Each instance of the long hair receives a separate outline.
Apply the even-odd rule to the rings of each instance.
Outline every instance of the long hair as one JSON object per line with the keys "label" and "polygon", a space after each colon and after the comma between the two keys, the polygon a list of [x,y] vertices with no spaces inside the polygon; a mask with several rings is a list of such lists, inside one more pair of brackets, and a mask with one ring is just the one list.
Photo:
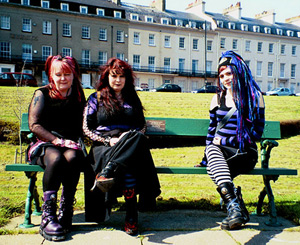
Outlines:
{"label": "long hair", "polygon": [[[245,124],[253,126],[252,124],[254,120],[259,117],[259,107],[261,95],[261,91],[258,85],[253,78],[250,70],[248,66],[245,62],[240,55],[232,51],[227,51],[222,54],[219,63],[218,74],[228,67],[231,69],[233,76],[232,87],[233,99],[235,103],[238,113],[237,118],[237,124],[238,126],[237,131],[237,135],[240,149],[244,149],[244,136],[247,130],[248,130]],[[225,88],[221,85],[220,78],[218,84],[223,94],[225,92]]]}
{"label": "long hair", "polygon": [[125,83],[124,87],[121,92],[123,100],[127,103],[134,108],[132,109],[138,110],[143,109],[141,102],[136,92],[135,87],[135,75],[130,65],[126,62],[122,60],[116,58],[112,58],[108,60],[106,65],[100,67],[100,71],[101,73],[100,78],[96,85],[96,89],[100,95],[100,99],[104,106],[107,113],[109,114],[113,114],[123,109],[120,104],[115,95],[114,90],[110,87],[109,82],[109,77],[110,71],[114,70],[114,73],[121,74],[125,76]]}
{"label": "long hair", "polygon": [[68,56],[62,57],[61,55],[57,55],[55,56],[49,56],[46,61],[45,66],[45,71],[48,77],[49,83],[48,87],[49,91],[49,96],[54,99],[65,99],[58,90],[53,80],[52,73],[53,75],[53,64],[60,62],[61,63],[61,67],[64,72],[70,72],[72,73],[74,77],[72,85],[72,90],[74,89],[77,94],[78,101],[80,102],[83,100],[85,100],[83,91],[79,76],[80,76],[80,69],[78,63],[75,58]]}

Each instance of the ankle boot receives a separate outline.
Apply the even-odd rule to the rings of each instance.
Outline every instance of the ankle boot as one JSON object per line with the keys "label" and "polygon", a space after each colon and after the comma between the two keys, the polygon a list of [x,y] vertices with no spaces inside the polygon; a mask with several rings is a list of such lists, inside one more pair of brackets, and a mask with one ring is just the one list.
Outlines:
{"label": "ankle boot", "polygon": [[138,232],[138,225],[137,227],[138,221],[138,215],[137,202],[137,198],[134,187],[130,189],[125,189],[123,192],[123,193],[125,200],[126,213],[125,222],[125,227],[124,229],[126,233],[133,236],[137,234]]}
{"label": "ankle boot", "polygon": [[241,188],[239,185],[236,189],[235,187],[235,193],[237,197],[239,203],[244,216],[246,217],[244,224],[248,222],[249,222],[250,218],[248,210],[247,210],[244,202],[242,198]]}
{"label": "ankle boot", "polygon": [[75,198],[74,198],[76,190],[75,191],[65,192],[64,188],[63,186],[60,202],[59,213],[58,217],[58,221],[63,228],[66,233],[68,233],[71,231],[72,225],[73,210],[73,206],[75,202]]}
{"label": "ankle boot", "polygon": [[115,174],[118,168],[118,164],[114,162],[109,162],[102,170],[101,172],[97,174],[95,180],[94,185],[91,189],[92,192],[96,186],[103,192],[108,192],[114,184],[115,182],[115,178],[114,180]]}
{"label": "ankle boot", "polygon": [[44,192],[44,203],[42,207],[43,208],[42,219],[40,227],[39,232],[44,238],[50,241],[58,241],[65,240],[65,233],[62,227],[58,222],[56,213],[57,207],[56,201],[57,199],[57,191],[48,191]]}
{"label": "ankle boot", "polygon": [[241,209],[240,205],[237,199],[237,197],[235,193],[233,184],[230,182],[226,182],[218,186],[217,190],[220,194],[226,206],[228,216],[222,221],[221,228],[226,230],[239,228],[241,225],[245,223],[246,217],[243,213]]}

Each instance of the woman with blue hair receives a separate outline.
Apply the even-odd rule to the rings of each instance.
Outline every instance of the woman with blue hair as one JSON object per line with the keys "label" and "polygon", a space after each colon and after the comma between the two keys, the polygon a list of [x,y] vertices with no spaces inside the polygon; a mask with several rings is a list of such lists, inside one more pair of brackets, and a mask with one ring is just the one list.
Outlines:
{"label": "woman with blue hair", "polygon": [[218,70],[220,92],[213,97],[210,108],[210,122],[207,135],[205,152],[206,160],[202,161],[202,165],[206,165],[208,174],[217,186],[217,190],[222,198],[226,206],[228,215],[222,222],[221,228],[226,230],[238,228],[249,221],[249,215],[242,199],[240,188],[234,188],[233,179],[240,174],[247,172],[254,168],[258,158],[256,141],[260,140],[263,132],[265,119],[264,115],[265,111],[264,106],[264,101],[259,87],[252,77],[250,69],[244,61],[241,56],[232,51],[226,51],[221,56],[219,61]]}

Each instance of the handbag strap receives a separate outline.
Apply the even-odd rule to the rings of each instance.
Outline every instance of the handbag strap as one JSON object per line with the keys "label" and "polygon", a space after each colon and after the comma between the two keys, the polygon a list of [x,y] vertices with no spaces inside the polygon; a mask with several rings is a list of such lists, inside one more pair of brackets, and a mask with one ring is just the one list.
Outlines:
{"label": "handbag strap", "polygon": [[218,124],[216,129],[216,133],[225,125],[234,113],[236,110],[235,104],[228,112],[224,117]]}

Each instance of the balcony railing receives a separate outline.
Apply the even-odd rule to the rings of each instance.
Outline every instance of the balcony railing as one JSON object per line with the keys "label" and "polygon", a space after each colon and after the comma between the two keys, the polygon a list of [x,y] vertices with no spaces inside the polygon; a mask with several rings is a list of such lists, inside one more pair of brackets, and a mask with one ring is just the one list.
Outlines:
{"label": "balcony railing", "polygon": [[[213,71],[207,71],[205,75],[205,71],[199,70],[196,71],[187,69],[178,69],[162,67],[157,67],[139,66],[141,67],[132,66],[133,70],[137,72],[153,73],[174,75],[188,77],[199,77],[216,78],[217,76],[217,72]],[[80,68],[87,69],[92,69],[94,70],[99,68],[99,66],[104,65],[97,62],[88,62],[80,60],[78,61]],[[17,56],[4,57],[0,57],[0,62],[19,63],[24,61],[21,55],[15,55]],[[32,57],[32,59],[27,59],[26,62],[27,65],[43,65],[45,62],[45,58],[41,57]]]}

